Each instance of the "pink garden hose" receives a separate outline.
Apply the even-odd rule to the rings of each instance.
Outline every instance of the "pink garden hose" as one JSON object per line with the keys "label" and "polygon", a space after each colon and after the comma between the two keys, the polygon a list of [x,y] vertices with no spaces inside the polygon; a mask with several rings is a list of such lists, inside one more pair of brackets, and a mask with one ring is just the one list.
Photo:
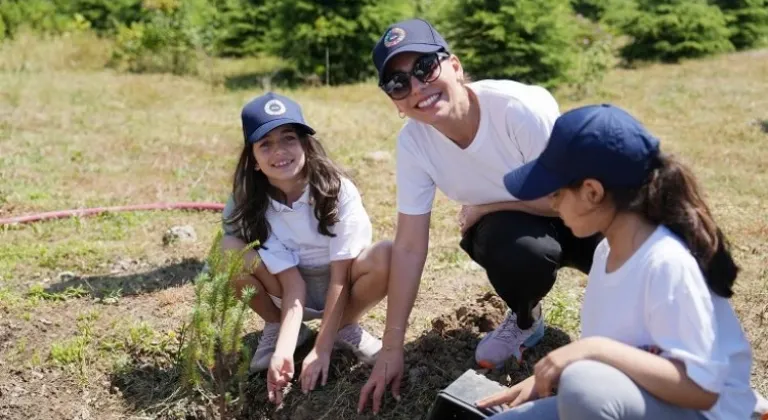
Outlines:
{"label": "pink garden hose", "polygon": [[75,217],[89,216],[109,212],[143,211],[144,210],[171,210],[175,209],[192,210],[223,211],[225,205],[220,203],[200,202],[179,202],[177,203],[157,203],[133,205],[79,209],[47,212],[7,218],[0,218],[0,226],[6,225],[37,222],[38,221]]}

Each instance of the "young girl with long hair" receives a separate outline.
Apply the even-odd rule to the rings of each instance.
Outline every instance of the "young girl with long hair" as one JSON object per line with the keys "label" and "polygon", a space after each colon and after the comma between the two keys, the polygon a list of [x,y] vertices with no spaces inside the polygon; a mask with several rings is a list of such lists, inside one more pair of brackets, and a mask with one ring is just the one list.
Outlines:
{"label": "young girl with long hair", "polygon": [[581,339],[553,351],[537,363],[532,376],[501,393],[477,402],[481,408],[506,404],[513,409],[491,416],[495,419],[708,419],[712,420],[749,419],[755,404],[755,395],[750,387],[751,347],[729,302],[738,271],[725,235],[717,225],[692,172],[677,159],[660,151],[659,142],[629,113],[609,104],[580,107],[562,115],[556,122],[548,144],[539,158],[507,174],[503,181],[512,195],[530,199],[549,197],[553,207],[576,236],[585,237],[600,231],[605,237],[595,251],[581,312]]}
{"label": "young girl with long hair", "polygon": [[245,255],[245,272],[233,281],[239,297],[248,285],[257,291],[249,305],[264,320],[265,325],[250,366],[252,372],[267,370],[269,400],[281,404],[283,389],[294,375],[293,357],[295,349],[310,338],[311,332],[303,321],[320,318],[322,322],[313,348],[303,361],[301,383],[303,392],[313,390],[319,379],[324,385],[328,375],[330,355],[334,347],[349,348],[363,363],[374,364],[382,343],[358,324],[359,318],[386,295],[390,249],[389,242],[372,243],[372,226],[356,186],[327,155],[312,129],[304,120],[300,106],[290,98],[270,92],[249,102],[241,112],[244,144],[235,172],[232,193],[223,213],[224,237],[222,247],[225,251],[242,249],[248,244],[258,241],[257,246]]}

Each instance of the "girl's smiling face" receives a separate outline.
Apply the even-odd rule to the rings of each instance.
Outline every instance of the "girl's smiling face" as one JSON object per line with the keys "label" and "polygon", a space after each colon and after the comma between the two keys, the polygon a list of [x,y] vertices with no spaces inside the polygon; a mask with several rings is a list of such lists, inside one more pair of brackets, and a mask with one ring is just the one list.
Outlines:
{"label": "girl's smiling face", "polygon": [[301,177],[306,159],[305,152],[298,133],[293,126],[288,124],[275,128],[269,132],[252,146],[253,155],[256,161],[256,169],[262,171],[270,182],[295,180]]}

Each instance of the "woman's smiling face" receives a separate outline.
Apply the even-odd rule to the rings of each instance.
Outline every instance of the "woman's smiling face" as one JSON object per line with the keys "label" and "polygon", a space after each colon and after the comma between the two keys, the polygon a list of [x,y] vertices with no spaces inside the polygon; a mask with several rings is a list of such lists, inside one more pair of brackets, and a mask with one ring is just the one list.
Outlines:
{"label": "woman's smiling face", "polygon": [[[392,99],[399,111],[409,117],[427,124],[433,124],[448,116],[454,104],[453,99],[459,97],[464,87],[461,82],[463,75],[463,70],[457,58],[451,54],[447,59],[439,60],[432,71],[440,73],[435,80],[425,84],[414,77],[410,76],[411,89],[409,94],[401,99]],[[417,60],[425,60],[429,54],[406,52],[394,56],[388,64],[385,80],[394,72],[403,72],[410,75]]]}

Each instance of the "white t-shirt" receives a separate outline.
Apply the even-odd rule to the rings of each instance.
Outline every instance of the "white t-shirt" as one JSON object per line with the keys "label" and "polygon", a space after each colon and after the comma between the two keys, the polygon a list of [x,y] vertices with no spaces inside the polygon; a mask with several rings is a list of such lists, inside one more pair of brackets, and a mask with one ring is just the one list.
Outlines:
{"label": "white t-shirt", "polygon": [[[336,234],[335,238],[318,233],[319,220],[314,216],[314,206],[310,204],[311,199],[308,187],[291,208],[271,199],[266,215],[270,228],[270,234],[258,253],[270,273],[276,274],[295,266],[309,267],[327,265],[333,261],[356,258],[372,241],[372,225],[357,188],[349,179],[343,177],[339,197],[339,221],[334,225],[329,227],[330,232]],[[230,217],[234,207],[234,200],[230,196],[222,215],[224,220]],[[223,229],[228,234],[241,236],[237,227],[223,223]]]}
{"label": "white t-shirt", "polygon": [[748,419],[756,402],[750,386],[751,347],[728,300],[712,293],[708,287],[697,263],[683,242],[664,226],[660,226],[646,241],[630,259],[614,272],[606,273],[606,262],[610,250],[607,240],[603,240],[596,248],[581,313],[582,337],[597,336],[608,337],[629,345],[642,348],[655,347],[661,351],[661,356],[678,360],[685,364],[688,376],[702,388],[720,395],[716,404],[711,410],[701,412],[706,418],[714,420]]}
{"label": "white t-shirt", "polygon": [[462,149],[432,126],[411,119],[406,122],[398,137],[396,151],[397,155],[396,174],[398,211],[405,214],[424,214],[431,211],[437,187],[449,198],[461,204],[475,205],[516,200],[504,187],[503,178],[510,171],[538,157],[547,144],[552,128],[559,114],[559,107],[553,96],[544,88],[508,80],[482,80],[468,85],[478,98],[480,110],[480,123],[475,137],[468,148]]}

